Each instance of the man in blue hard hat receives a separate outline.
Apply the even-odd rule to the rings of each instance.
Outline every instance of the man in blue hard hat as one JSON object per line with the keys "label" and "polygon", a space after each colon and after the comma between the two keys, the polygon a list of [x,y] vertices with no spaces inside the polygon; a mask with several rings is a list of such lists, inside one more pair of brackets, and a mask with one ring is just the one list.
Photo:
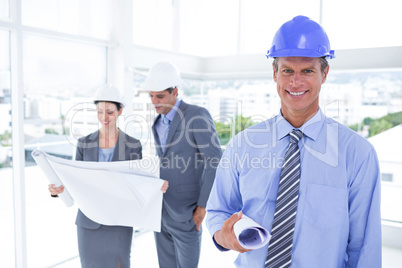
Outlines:
{"label": "man in blue hard hat", "polygon": [[[304,16],[298,16],[279,27],[267,56],[273,59],[273,75],[281,101],[281,110],[277,116],[245,130],[232,139],[223,155],[207,205],[207,225],[215,244],[221,251],[234,250],[241,253],[235,261],[236,267],[306,267],[310,268],[335,267],[381,267],[381,235],[379,166],[375,150],[366,140],[345,126],[325,116],[319,105],[319,93],[329,71],[328,59],[334,58],[327,35],[319,24]],[[267,244],[261,243],[261,247],[249,247],[248,242],[258,244],[260,238],[252,228],[238,237],[232,228],[243,216],[247,216],[269,231],[272,236]]]}

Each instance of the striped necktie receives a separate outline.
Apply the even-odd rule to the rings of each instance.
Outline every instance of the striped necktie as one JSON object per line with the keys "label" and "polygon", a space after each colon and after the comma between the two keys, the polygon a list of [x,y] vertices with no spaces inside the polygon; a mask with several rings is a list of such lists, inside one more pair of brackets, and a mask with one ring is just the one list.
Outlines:
{"label": "striped necktie", "polygon": [[290,267],[291,263],[293,240],[293,236],[297,209],[299,189],[300,169],[300,155],[298,143],[303,134],[300,130],[293,129],[289,134],[290,138],[290,143],[285,155],[281,173],[276,203],[274,218],[271,233],[272,237],[269,244],[265,267],[273,268],[286,267]]}

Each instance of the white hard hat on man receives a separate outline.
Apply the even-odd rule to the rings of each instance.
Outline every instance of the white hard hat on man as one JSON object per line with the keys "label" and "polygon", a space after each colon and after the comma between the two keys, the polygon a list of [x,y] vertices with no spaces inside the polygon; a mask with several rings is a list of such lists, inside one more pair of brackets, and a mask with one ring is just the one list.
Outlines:
{"label": "white hard hat on man", "polygon": [[150,69],[143,89],[147,91],[159,92],[171,88],[179,87],[182,82],[181,75],[179,70],[176,66],[169,62],[164,61],[158,63],[152,67]]}

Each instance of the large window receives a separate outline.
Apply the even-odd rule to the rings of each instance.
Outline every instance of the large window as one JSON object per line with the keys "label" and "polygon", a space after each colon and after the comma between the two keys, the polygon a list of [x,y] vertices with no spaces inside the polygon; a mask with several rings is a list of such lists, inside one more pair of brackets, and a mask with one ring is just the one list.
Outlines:
{"label": "large window", "polygon": [[56,31],[71,34],[104,39],[108,39],[111,37],[112,23],[112,14],[114,1],[108,0],[37,0],[33,1],[29,0],[22,0],[22,22],[24,25]]}
{"label": "large window", "polygon": [[[367,138],[375,135],[389,128],[397,125],[399,119],[394,120],[389,125],[384,122],[388,119],[387,114],[397,114],[402,111],[402,70],[398,69],[390,69],[392,70],[356,71],[330,71],[330,72],[321,92],[320,99],[321,105],[327,115],[349,126],[360,133],[363,137]],[[379,125],[377,118],[385,125]],[[399,123],[402,123],[402,119]]]}
{"label": "large window", "polygon": [[24,96],[24,127],[26,147],[26,164],[31,165],[33,160],[30,154],[37,144],[45,151],[64,158],[71,159],[73,154],[73,149],[70,144],[65,137],[73,133],[79,136],[83,136],[88,128],[87,122],[81,122],[70,126],[65,120],[77,104],[84,102],[91,102],[96,88],[106,82],[106,48],[98,46],[66,41],[26,34],[24,38],[24,83],[25,87]]}
{"label": "large window", "polygon": [[180,1],[180,52],[200,56],[208,56],[231,55],[236,54],[237,50],[239,15],[239,8],[238,1],[228,0],[223,0],[219,1],[209,0],[204,1],[190,0],[190,1]]}
{"label": "large window", "polygon": [[346,0],[333,1],[329,0],[323,0],[323,25],[330,36],[331,40],[331,45],[336,49],[368,48],[373,47],[402,46],[402,35],[396,34],[400,25],[402,25],[402,18],[394,0],[373,1],[361,0],[356,0],[352,1]]}
{"label": "large window", "polygon": [[9,0],[0,0],[0,20],[7,19],[9,18]]}
{"label": "large window", "polygon": [[[86,105],[92,101],[96,88],[106,82],[106,48],[104,47],[26,34],[23,40],[24,62],[24,83],[25,87],[24,96],[25,117],[24,124],[26,166],[36,165],[31,156],[32,150],[39,149],[52,155],[72,160],[74,156],[74,142],[77,138],[97,129],[96,115],[88,116],[75,116],[73,123],[66,118],[76,113],[77,107]],[[29,264],[33,267],[44,267],[53,265],[61,260],[68,259],[77,255],[77,244],[74,224],[75,220],[76,208],[66,208],[59,200],[50,198],[47,189],[48,182],[42,171],[37,166],[27,167],[26,177],[27,207],[27,247]],[[59,234],[56,236],[64,243],[63,250],[58,247],[54,247],[54,236],[45,233]],[[38,240],[42,244],[38,248]],[[95,122],[87,121],[88,118]]]}
{"label": "large window", "polygon": [[0,122],[0,168],[11,167],[11,149],[11,102],[10,79],[10,67],[9,60],[10,62],[9,39],[9,31],[0,31],[0,115],[2,119]]}
{"label": "large window", "polygon": [[[0,224],[0,246],[2,267],[19,267],[25,263],[30,267],[51,267],[78,256],[75,226],[76,207],[66,208],[60,200],[50,198],[47,188],[48,181],[41,170],[35,164],[31,156],[32,150],[39,149],[56,156],[71,159],[74,153],[74,141],[79,137],[97,128],[97,124],[93,124],[83,116],[76,116],[74,125],[66,121],[66,116],[74,112],[79,105],[86,105],[92,101],[96,88],[107,81],[108,50],[104,44],[111,40],[111,18],[114,13],[111,0],[94,1],[90,0],[84,1],[32,1],[22,0],[22,25],[18,23],[17,12],[9,12],[10,1],[0,0],[0,20],[6,21],[0,30],[0,117],[0,214],[3,220]],[[17,128],[19,119],[23,120],[22,138],[23,144],[17,145],[24,147],[25,165],[25,172],[13,172],[13,160],[11,139],[13,126]],[[22,106],[22,117],[12,122],[11,118],[12,110]],[[22,90],[22,99],[11,102],[11,95]],[[17,189],[23,194],[20,198],[18,194],[12,198]],[[1,29],[6,28],[12,24],[11,31]],[[21,61],[17,60],[18,56],[22,56]],[[22,173],[21,177],[13,175]],[[18,227],[14,233],[14,225]],[[54,247],[60,241],[60,246]],[[19,238],[15,244],[15,237]],[[13,4],[12,8],[18,7]]]}
{"label": "large window", "polygon": [[0,124],[0,218],[7,219],[0,221],[0,250],[2,253],[1,262],[6,264],[10,267],[14,267],[14,226],[13,199],[12,162],[11,139],[11,118],[10,114],[11,110],[10,81],[10,59],[9,36],[9,32],[7,31],[0,30],[0,119],[1,117]]}
{"label": "large window", "polygon": [[173,36],[174,20],[173,22],[174,14],[174,8],[173,1],[169,0],[149,0],[145,1],[137,0],[133,0],[133,40],[134,44],[168,50],[173,50]]}

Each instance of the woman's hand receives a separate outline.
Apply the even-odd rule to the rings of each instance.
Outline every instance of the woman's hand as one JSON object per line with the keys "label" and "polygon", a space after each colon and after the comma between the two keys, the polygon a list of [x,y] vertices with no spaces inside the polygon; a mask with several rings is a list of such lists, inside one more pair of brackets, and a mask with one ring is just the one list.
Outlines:
{"label": "woman's hand", "polygon": [[62,185],[58,187],[54,187],[56,186],[53,184],[49,184],[49,188],[48,186],[49,192],[50,192],[52,196],[57,196],[57,195],[62,193],[64,190],[64,186]]}
{"label": "woman's hand", "polygon": [[164,193],[166,193],[167,189],[168,189],[169,185],[168,181],[165,180],[161,188],[161,191]]}

